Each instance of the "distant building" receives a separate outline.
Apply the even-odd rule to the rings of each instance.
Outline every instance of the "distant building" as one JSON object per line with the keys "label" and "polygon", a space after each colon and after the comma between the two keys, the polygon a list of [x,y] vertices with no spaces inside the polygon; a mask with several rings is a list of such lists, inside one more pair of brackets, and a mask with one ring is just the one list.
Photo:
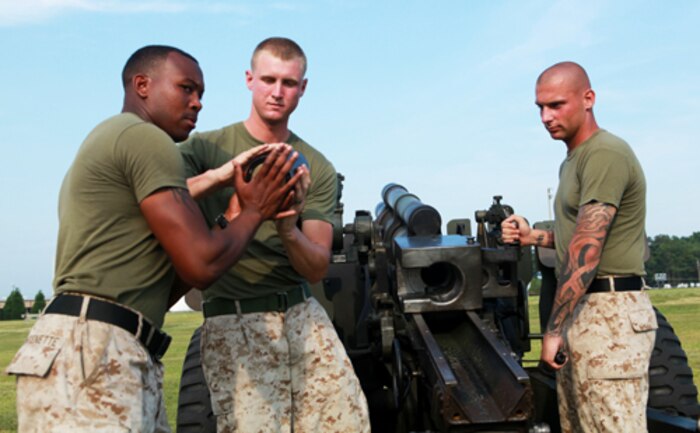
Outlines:
{"label": "distant building", "polygon": [[[30,314],[32,308],[34,304],[34,300],[24,300],[24,305],[26,310],[26,314]],[[6,302],[5,300],[0,300],[0,312],[4,309]]]}

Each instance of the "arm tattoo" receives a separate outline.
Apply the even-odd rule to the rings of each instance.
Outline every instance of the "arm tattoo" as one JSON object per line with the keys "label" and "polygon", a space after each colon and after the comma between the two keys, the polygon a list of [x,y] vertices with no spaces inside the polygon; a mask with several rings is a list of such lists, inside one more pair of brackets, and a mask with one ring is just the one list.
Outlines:
{"label": "arm tattoo", "polygon": [[553,309],[547,328],[547,333],[561,335],[563,323],[572,316],[575,306],[587,290],[597,272],[604,244],[617,209],[609,204],[593,202],[582,206],[579,210],[574,234],[569,245],[563,261],[560,265],[558,284]]}
{"label": "arm tattoo", "polygon": [[545,238],[545,234],[544,232],[537,236],[536,243],[537,246],[542,246],[544,242]]}
{"label": "arm tattoo", "polygon": [[554,244],[554,235],[552,231],[548,230],[543,230],[537,236],[535,240],[535,245],[539,247],[553,248]]}

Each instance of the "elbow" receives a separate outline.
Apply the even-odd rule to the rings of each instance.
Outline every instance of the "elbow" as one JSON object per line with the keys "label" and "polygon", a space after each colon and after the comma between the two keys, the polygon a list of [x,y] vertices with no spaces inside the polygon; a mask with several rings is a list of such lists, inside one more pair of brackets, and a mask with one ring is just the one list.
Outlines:
{"label": "elbow", "polygon": [[325,274],[316,274],[314,275],[309,276],[305,279],[307,280],[309,284],[315,284],[321,281],[325,276]]}
{"label": "elbow", "polygon": [[204,290],[212,284],[215,281],[205,276],[189,276],[187,277],[183,277],[184,281],[193,288],[201,291]]}
{"label": "elbow", "polygon": [[177,269],[177,271],[183,281],[190,286],[199,290],[204,290],[216,281],[221,275],[221,273],[210,267],[203,266],[198,268],[185,270]]}
{"label": "elbow", "polygon": [[328,272],[329,266],[329,262],[324,262],[323,266],[319,266],[312,270],[306,275],[304,275],[305,279],[311,284],[315,284],[323,280],[326,276]]}
{"label": "elbow", "polygon": [[218,239],[213,236],[201,236],[197,239],[194,239],[187,244],[187,247],[181,246],[178,248],[169,250],[169,256],[176,272],[185,283],[192,287],[202,290],[206,289],[224,274],[231,262],[221,255],[221,246],[217,241]]}

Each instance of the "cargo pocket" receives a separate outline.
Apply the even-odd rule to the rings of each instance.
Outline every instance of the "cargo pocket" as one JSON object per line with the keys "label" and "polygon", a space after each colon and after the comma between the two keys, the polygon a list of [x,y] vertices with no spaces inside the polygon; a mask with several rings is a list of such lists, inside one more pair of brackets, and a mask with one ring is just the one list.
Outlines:
{"label": "cargo pocket", "polygon": [[606,355],[590,360],[587,369],[587,377],[590,379],[629,379],[640,378],[647,374],[648,370],[648,360],[644,357],[635,356],[635,354],[626,351],[624,356],[616,355],[617,356]]}
{"label": "cargo pocket", "polygon": [[652,308],[648,307],[646,308],[640,308],[634,309],[629,312],[629,317],[632,328],[635,332],[646,332],[658,329],[658,324],[655,313]]}
{"label": "cargo pocket", "polygon": [[6,370],[6,373],[12,375],[23,375],[41,377],[45,377],[51,368],[64,343],[64,339],[50,335],[42,335],[30,334],[26,341],[16,354]]}
{"label": "cargo pocket", "polygon": [[588,359],[587,374],[589,379],[629,379],[640,378],[648,374],[649,358],[653,347],[655,335],[654,331],[658,326],[655,314],[651,306],[635,305],[627,311],[628,326],[620,323],[622,329],[626,327],[627,331],[617,335],[609,341],[603,342],[600,346],[609,349]]}

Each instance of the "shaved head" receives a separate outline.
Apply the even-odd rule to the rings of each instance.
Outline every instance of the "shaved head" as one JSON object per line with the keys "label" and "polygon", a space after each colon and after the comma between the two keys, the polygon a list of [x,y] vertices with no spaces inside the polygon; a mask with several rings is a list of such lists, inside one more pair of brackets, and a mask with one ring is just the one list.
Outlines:
{"label": "shaved head", "polygon": [[558,63],[544,70],[539,76],[535,85],[548,84],[564,85],[571,90],[577,91],[585,91],[591,88],[590,80],[584,68],[574,62],[567,61]]}
{"label": "shaved head", "polygon": [[593,108],[595,101],[595,93],[591,88],[590,80],[585,70],[577,63],[566,61],[551,66],[543,71],[536,80],[536,104],[540,110],[541,120],[553,139],[564,141],[570,152],[594,133],[598,128],[593,112]]}

